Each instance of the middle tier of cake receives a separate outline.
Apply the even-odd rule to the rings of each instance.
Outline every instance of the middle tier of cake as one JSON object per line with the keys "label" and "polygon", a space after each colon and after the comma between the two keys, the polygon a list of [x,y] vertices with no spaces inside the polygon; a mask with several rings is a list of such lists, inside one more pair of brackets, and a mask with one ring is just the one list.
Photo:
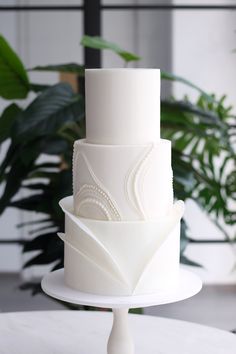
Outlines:
{"label": "middle tier of cake", "polygon": [[74,211],[76,215],[91,219],[100,220],[121,221],[144,220],[156,220],[168,214],[173,205],[173,194],[171,160],[171,142],[167,140],[161,139],[156,143],[143,145],[109,145],[91,144],[82,139],[75,142],[74,146],[73,163],[73,179]]}

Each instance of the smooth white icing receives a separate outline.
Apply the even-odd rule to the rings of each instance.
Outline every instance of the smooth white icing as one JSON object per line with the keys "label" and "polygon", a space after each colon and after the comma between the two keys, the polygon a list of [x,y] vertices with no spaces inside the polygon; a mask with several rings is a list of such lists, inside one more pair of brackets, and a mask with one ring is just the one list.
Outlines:
{"label": "smooth white icing", "polygon": [[157,142],[160,137],[160,69],[87,69],[85,73],[86,111],[86,138],[89,143],[102,144],[139,144]]}
{"label": "smooth white icing", "polygon": [[119,146],[90,144],[86,143],[86,140],[79,140],[75,142],[73,162],[73,169],[74,209],[76,214],[82,217],[101,220],[147,220],[156,219],[167,214],[173,204],[172,170],[171,167],[171,143],[167,140],[160,139],[158,143],[145,145],[123,145]]}

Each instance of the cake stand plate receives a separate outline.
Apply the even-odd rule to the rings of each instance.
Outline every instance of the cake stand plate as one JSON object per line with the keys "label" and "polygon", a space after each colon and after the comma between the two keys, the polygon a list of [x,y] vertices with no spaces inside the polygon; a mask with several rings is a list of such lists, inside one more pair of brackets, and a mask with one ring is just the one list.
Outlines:
{"label": "cake stand plate", "polygon": [[193,296],[201,290],[202,283],[199,277],[193,273],[183,268],[180,268],[180,277],[178,286],[174,289],[170,291],[160,292],[152,294],[127,296],[105,296],[82,292],[73,289],[67,286],[64,281],[64,269],[60,269],[50,273],[45,276],[42,281],[42,287],[43,291],[52,297],[66,302],[103,308],[132,308],[147,307],[151,306],[171,303],[183,300]]}
{"label": "cake stand plate", "polygon": [[128,328],[128,317],[127,317],[129,308],[133,308],[146,307],[171,303],[183,300],[195,295],[202,289],[202,283],[199,277],[193,273],[183,268],[180,268],[179,284],[175,289],[168,291],[144,295],[122,296],[104,296],[81,292],[77,290],[72,289],[65,284],[64,279],[64,268],[50,273],[45,276],[42,281],[42,288],[44,292],[50,296],[63,301],[78,304],[104,308],[111,308],[113,312],[113,324],[107,347],[108,354],[134,354],[134,344]]}

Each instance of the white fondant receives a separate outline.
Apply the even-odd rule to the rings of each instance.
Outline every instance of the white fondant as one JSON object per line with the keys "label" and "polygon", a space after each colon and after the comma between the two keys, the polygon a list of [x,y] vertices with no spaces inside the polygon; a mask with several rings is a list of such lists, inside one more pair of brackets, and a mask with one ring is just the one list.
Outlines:
{"label": "white fondant", "polygon": [[[70,249],[78,249],[81,257],[85,257],[95,263],[106,272],[109,270],[109,274],[115,278],[116,278],[118,282],[127,283],[126,278],[123,276],[119,266],[111,256],[108,251],[104,246],[96,237],[91,231],[90,228],[77,217],[73,213],[73,206],[71,197],[66,197],[59,202],[60,206],[65,213],[66,244],[68,245]],[[78,255],[75,255],[75,258],[78,258]],[[68,267],[65,266],[65,272]],[[73,261],[72,257],[70,261]]]}
{"label": "white fondant", "polygon": [[[178,284],[179,278],[179,269],[180,235],[180,226],[179,221],[163,243],[161,248],[157,248],[153,255],[147,263],[146,267],[144,271],[141,275],[138,281],[135,289],[135,293],[140,293],[145,285],[145,284],[149,284],[149,289],[150,293],[154,293],[157,289],[157,275],[158,277],[158,289],[173,289]],[[157,274],[157,269],[161,270]],[[172,267],[170,272],[170,263]]]}
{"label": "white fondant", "polygon": [[139,144],[157,142],[160,137],[160,69],[87,69],[85,73],[86,111],[86,137],[88,142],[99,144]]}
{"label": "white fondant", "polygon": [[[171,143],[167,140],[160,139],[158,143],[145,145],[129,145],[119,146],[88,144],[85,140],[79,140],[75,142],[73,162],[74,209],[77,215],[87,218],[101,220],[152,220],[166,215],[173,205],[172,173],[171,166]],[[95,200],[85,204],[81,205],[82,201],[85,196]],[[84,189],[88,189],[88,185],[91,190],[86,195],[82,193]],[[99,206],[96,202],[101,202],[99,212]],[[93,208],[96,203],[97,208]]]}
{"label": "white fondant", "polygon": [[160,139],[160,71],[156,69],[92,69],[85,72],[86,90],[86,140],[76,141],[74,145],[73,162],[73,198],[64,198],[60,204],[65,213],[65,235],[58,235],[65,241],[65,280],[67,285],[85,292],[106,295],[126,295],[151,293],[172,288],[176,285],[178,279],[179,259],[180,220],[183,213],[183,202],[178,202],[173,205],[173,196],[171,158],[171,141]]}
{"label": "white fondant", "polygon": [[111,295],[114,295],[118,292],[120,292],[122,288],[124,292],[127,291],[128,284],[126,282],[119,273],[113,274],[112,270],[110,267],[109,263],[106,263],[106,257],[104,260],[103,267],[95,260],[84,253],[77,247],[72,245],[72,244],[64,234],[58,232],[58,235],[65,244],[65,259],[64,263],[65,271],[65,283],[73,288],[83,287],[82,288],[84,292],[91,292],[91,278],[86,276],[86,271],[89,274],[94,274],[93,283],[93,288],[101,288],[106,287],[106,283],[112,283],[112,291]]}
{"label": "white fondant", "polygon": [[[137,163],[131,170],[127,177],[127,179],[125,185],[126,190],[128,198],[130,202],[133,206],[138,214],[140,215],[140,219],[144,219],[142,220],[148,219],[144,208],[140,199],[141,199],[139,195],[145,193],[142,188],[140,189],[139,185],[142,174],[144,173],[145,167],[152,151],[153,150],[153,146],[147,148],[142,157],[138,159]],[[142,181],[143,183],[143,178]],[[140,192],[141,189],[141,193]]]}
{"label": "white fondant", "polygon": [[[121,220],[121,217],[115,202],[109,193],[102,184],[96,176],[91,167],[86,156],[77,149],[74,149],[73,161],[73,169],[74,203],[74,207],[75,213],[85,218],[89,214],[91,219],[106,220]],[[80,177],[77,173],[81,170],[86,171],[87,175],[87,183],[80,185]]]}
{"label": "white fondant", "polygon": [[155,221],[112,222],[91,220],[77,217],[72,213],[73,205],[72,197],[68,197],[59,202],[66,214],[65,275],[65,280],[68,285],[78,290],[97,294],[122,295],[140,294],[161,291],[174,286],[178,279],[179,255],[179,222],[184,210],[183,202],[177,202],[167,216]]}

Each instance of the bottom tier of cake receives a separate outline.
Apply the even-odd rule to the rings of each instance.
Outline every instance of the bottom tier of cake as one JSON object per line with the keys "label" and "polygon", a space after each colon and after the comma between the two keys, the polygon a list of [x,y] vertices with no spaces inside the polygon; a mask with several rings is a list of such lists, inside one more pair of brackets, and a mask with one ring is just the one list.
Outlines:
{"label": "bottom tier of cake", "polygon": [[184,203],[180,201],[176,202],[169,214],[159,220],[123,222],[113,221],[102,221],[80,218],[73,213],[73,197],[68,197],[61,200],[60,205],[65,213],[65,234],[58,234],[65,244],[65,281],[68,286],[83,292],[104,295],[122,296],[144,294],[165,291],[175,287],[178,283],[179,265],[180,222],[184,209]]}

